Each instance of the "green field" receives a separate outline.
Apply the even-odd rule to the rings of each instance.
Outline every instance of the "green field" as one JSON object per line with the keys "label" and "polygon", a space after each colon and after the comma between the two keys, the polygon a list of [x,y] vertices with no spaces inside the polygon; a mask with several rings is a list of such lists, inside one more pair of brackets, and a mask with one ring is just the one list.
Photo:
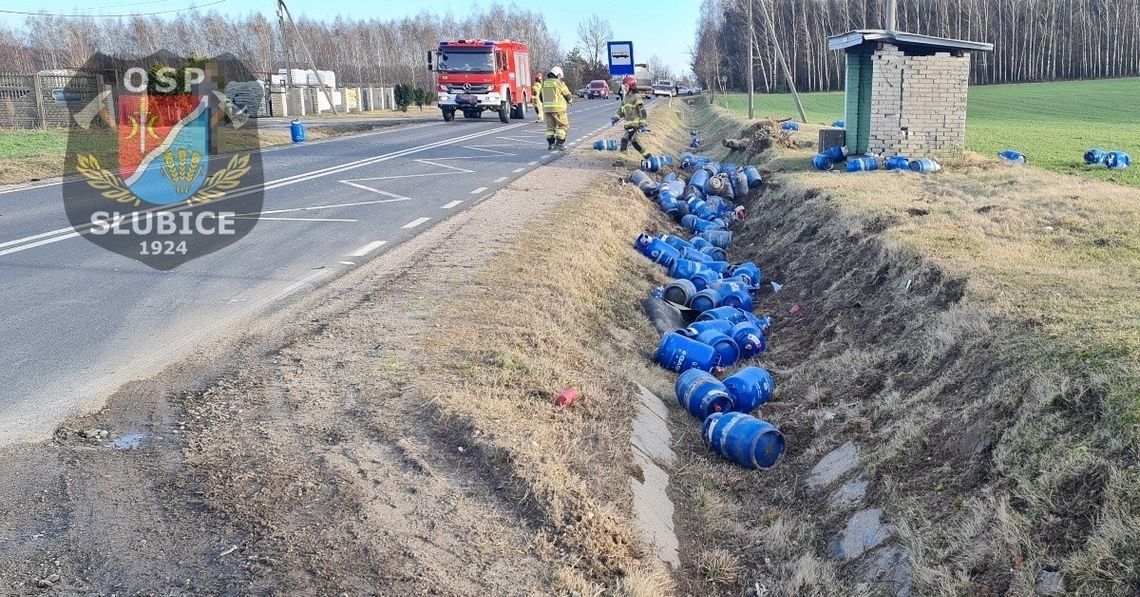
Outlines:
{"label": "green field", "polygon": [[[1083,166],[1083,152],[1091,147],[1126,151],[1136,160],[1140,159],[1140,87],[1140,78],[1092,81],[981,86],[971,87],[968,95],[967,149],[990,155],[1006,148],[1016,149],[1028,156],[1031,164],[1063,173],[1074,173],[1140,187],[1140,164],[1125,170],[1110,170]],[[814,93],[801,96],[809,121],[828,124],[843,117],[843,93]],[[797,114],[789,94],[769,95],[757,94],[756,113],[761,116],[778,115],[787,117]],[[718,103],[742,113],[747,112],[747,99],[744,93],[718,97]]]}
{"label": "green field", "polygon": [[62,155],[66,147],[67,136],[63,130],[2,130],[0,134],[0,158],[15,158],[53,154]]}

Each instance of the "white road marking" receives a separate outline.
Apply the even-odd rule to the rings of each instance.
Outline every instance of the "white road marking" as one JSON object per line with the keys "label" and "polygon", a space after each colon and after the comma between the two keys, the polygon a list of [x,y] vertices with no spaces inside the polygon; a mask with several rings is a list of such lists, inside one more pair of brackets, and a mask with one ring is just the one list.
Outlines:
{"label": "white road marking", "polygon": [[471,191],[470,194],[478,194],[486,190],[488,188],[484,187],[480,187]]}
{"label": "white road marking", "polygon": [[354,262],[346,261],[339,261],[338,263],[342,264],[343,265],[349,265],[351,266],[356,264]]}
{"label": "white road marking", "polygon": [[442,209],[451,209],[459,205],[464,202],[461,200],[455,200],[441,206]]}
{"label": "white road marking", "polygon": [[284,289],[278,296],[280,298],[292,294],[306,285],[314,282],[321,278],[329,275],[333,273],[332,270],[326,269],[322,269],[302,278]]}
{"label": "white road marking", "polygon": [[[337,136],[323,139],[311,140],[302,145],[292,144],[280,145],[261,148],[257,151],[262,154],[323,144],[356,139],[363,137],[379,135],[416,129],[443,125],[443,123],[432,122],[417,124],[392,126],[378,131],[372,131],[349,135]],[[0,195],[38,189],[62,184],[68,180],[76,179],[77,175],[69,175],[44,182],[38,182],[28,185],[0,189]],[[217,157],[226,157],[232,154],[223,154]]]}
{"label": "white road marking", "polygon": [[[399,202],[411,200],[410,198],[402,197],[403,198],[375,200],[337,204],[328,204],[324,205],[263,211],[258,213],[263,215],[268,214],[288,213],[292,212],[349,207]],[[239,214],[239,216],[248,216],[254,214]]]}
{"label": "white road marking", "polygon": [[349,257],[362,257],[387,243],[387,241],[379,240],[381,241],[374,241],[367,244],[346,255]]}
{"label": "white road marking", "polygon": [[523,167],[519,167],[521,168],[514,169],[513,172],[514,173],[520,173],[524,171],[526,169]]}
{"label": "white road marking", "polygon": [[364,190],[390,197],[400,201],[407,201],[412,199],[404,196],[373,188],[350,181],[344,180],[338,182]]}
{"label": "white road marking", "polygon": [[[241,187],[227,193],[227,196],[215,202],[220,203],[257,192],[271,190],[310,180],[343,172],[444,146],[451,145],[503,131],[505,129],[492,129],[463,136],[430,143],[418,146],[294,175],[248,187]],[[11,254],[90,233],[95,224],[86,224],[78,227],[68,227],[0,243],[0,247],[13,246],[0,251],[0,256]],[[157,206],[136,212],[139,216],[157,212],[179,212],[190,208],[189,204],[177,207]],[[362,187],[373,192],[408,200],[401,196]],[[527,126],[525,124],[507,125],[506,130]]]}
{"label": "white road marking", "polygon": [[358,219],[328,218],[302,218],[280,217],[256,217],[252,215],[247,216],[244,215],[240,216],[235,216],[235,219],[255,219],[267,221],[309,222],[329,222],[352,223],[360,222]]}
{"label": "white road marking", "polygon": [[503,176],[498,178],[493,181],[495,183],[500,183],[508,179],[506,176]]}
{"label": "white road marking", "polygon": [[421,217],[406,224],[401,228],[408,229],[414,228],[430,220],[430,217]]}
{"label": "white road marking", "polygon": [[531,161],[530,163],[529,161],[527,165],[532,166],[537,165],[538,162],[536,161]]}

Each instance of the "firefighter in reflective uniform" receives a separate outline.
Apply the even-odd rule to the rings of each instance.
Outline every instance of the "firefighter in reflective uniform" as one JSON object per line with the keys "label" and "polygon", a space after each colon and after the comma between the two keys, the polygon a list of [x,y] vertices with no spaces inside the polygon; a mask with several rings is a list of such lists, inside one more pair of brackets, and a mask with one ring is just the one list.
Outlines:
{"label": "firefighter in reflective uniform", "polygon": [[623,87],[626,92],[616,115],[611,118],[611,127],[619,121],[625,121],[623,126],[625,133],[621,139],[620,146],[621,153],[625,154],[630,144],[646,159],[651,155],[644,149],[635,137],[646,125],[647,112],[643,100],[637,90],[636,81],[631,77],[627,77],[623,82]]}
{"label": "firefighter in reflective uniform", "polygon": [[533,86],[532,87],[532,97],[531,99],[536,112],[536,122],[541,123],[544,121],[541,95],[542,81],[542,74],[536,74]]}
{"label": "firefighter in reflective uniform", "polygon": [[565,151],[564,143],[568,133],[569,123],[567,112],[568,104],[572,102],[572,94],[562,79],[563,73],[561,67],[555,66],[546,75],[541,87],[542,108],[545,116],[546,128],[546,138],[548,142],[548,150],[554,149]]}

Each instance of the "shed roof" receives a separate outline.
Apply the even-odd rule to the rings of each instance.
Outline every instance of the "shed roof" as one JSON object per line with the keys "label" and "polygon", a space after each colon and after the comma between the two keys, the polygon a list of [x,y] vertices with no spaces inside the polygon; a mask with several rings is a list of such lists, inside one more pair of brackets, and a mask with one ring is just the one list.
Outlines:
{"label": "shed roof", "polygon": [[856,30],[828,38],[828,50],[835,50],[846,49],[873,42],[883,42],[937,51],[959,51],[963,50],[984,51],[993,51],[993,44],[989,43],[937,37],[899,31],[875,30]]}

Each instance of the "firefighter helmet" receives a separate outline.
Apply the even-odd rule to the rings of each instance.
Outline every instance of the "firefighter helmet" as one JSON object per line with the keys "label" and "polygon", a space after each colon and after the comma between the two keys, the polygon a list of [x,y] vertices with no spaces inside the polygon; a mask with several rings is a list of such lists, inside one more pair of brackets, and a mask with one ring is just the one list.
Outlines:
{"label": "firefighter helmet", "polygon": [[559,66],[554,66],[549,72],[559,78],[563,78],[563,69]]}

